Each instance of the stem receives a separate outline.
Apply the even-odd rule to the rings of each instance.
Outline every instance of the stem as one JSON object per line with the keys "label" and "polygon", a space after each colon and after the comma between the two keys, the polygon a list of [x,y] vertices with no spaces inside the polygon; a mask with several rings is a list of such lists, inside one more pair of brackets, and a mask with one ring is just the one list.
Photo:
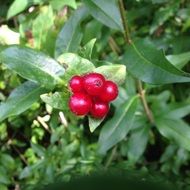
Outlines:
{"label": "stem", "polygon": [[125,16],[125,10],[123,2],[123,0],[119,0],[119,5],[120,13],[121,17],[124,30],[124,35],[125,39],[128,44],[131,44],[132,40],[131,42],[129,31],[128,24],[127,20]]}
{"label": "stem", "polygon": [[113,52],[117,55],[118,55],[122,52],[121,51],[114,39],[110,36],[109,40],[109,44]]}
{"label": "stem", "polygon": [[[146,98],[145,92],[142,86],[142,82],[139,80],[137,80],[137,86],[138,90],[141,100],[143,107],[148,119],[152,125],[153,123],[154,125],[154,119],[151,111],[148,105]],[[120,13],[123,25],[124,31],[124,37],[126,41],[129,45],[133,42],[132,41],[130,38],[129,31],[128,27],[127,20],[125,17],[125,10],[123,2],[123,0],[119,0],[119,5]]]}
{"label": "stem", "polygon": [[107,169],[110,165],[115,156],[117,150],[117,146],[115,146],[112,150],[110,155],[107,160],[105,164],[105,169]]}
{"label": "stem", "polygon": [[146,98],[145,91],[142,86],[142,82],[139,80],[137,80],[137,86],[138,90],[141,100],[143,107],[148,119],[149,119],[150,123],[153,124],[154,124],[154,119],[151,111],[148,105]]}

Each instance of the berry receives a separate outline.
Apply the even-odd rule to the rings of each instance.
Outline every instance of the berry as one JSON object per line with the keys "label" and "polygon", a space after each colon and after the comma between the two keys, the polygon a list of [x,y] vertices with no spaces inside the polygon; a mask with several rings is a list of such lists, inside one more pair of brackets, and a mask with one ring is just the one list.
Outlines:
{"label": "berry", "polygon": [[104,76],[98,73],[90,73],[86,75],[85,74],[83,82],[84,88],[89,95],[93,95],[94,96],[99,95],[102,91],[104,87],[105,80]]}
{"label": "berry", "polygon": [[78,75],[74,76],[73,76],[69,82],[69,84],[70,88],[73,93],[80,92],[83,90],[83,78],[80,76],[76,76]]}
{"label": "berry", "polygon": [[99,118],[101,118],[105,117],[107,114],[109,110],[109,106],[108,103],[103,102],[99,101],[95,102],[93,104],[90,112],[93,117],[101,119]]}
{"label": "berry", "polygon": [[107,102],[113,101],[113,100],[117,98],[118,94],[118,88],[116,84],[114,82],[110,81],[106,81],[104,87],[104,88],[102,92],[99,97],[102,101]]}
{"label": "berry", "polygon": [[92,104],[91,98],[87,95],[83,93],[77,93],[73,94],[70,98],[69,102],[69,106],[72,112],[77,115],[80,116],[88,114],[91,108]]}

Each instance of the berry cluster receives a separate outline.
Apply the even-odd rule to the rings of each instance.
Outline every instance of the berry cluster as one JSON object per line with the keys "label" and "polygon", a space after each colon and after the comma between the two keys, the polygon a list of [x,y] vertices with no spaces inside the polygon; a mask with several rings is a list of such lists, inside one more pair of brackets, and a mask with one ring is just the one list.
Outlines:
{"label": "berry cluster", "polygon": [[114,82],[106,80],[103,75],[102,75],[98,73],[89,73],[83,76],[73,76],[70,81],[69,84],[70,88],[73,93],[74,94],[70,97],[69,104],[70,110],[75,114],[79,116],[83,116],[89,114],[89,113],[95,118],[101,118],[105,117],[109,110],[109,102],[113,101],[118,95],[118,88],[116,84]]}

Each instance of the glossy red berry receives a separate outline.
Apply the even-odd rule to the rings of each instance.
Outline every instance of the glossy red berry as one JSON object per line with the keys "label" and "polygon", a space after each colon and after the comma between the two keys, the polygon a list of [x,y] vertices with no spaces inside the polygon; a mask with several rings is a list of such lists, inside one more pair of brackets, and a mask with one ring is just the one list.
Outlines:
{"label": "glossy red berry", "polygon": [[83,78],[80,76],[76,76],[78,75],[74,76],[73,76],[69,82],[69,84],[70,88],[73,93],[80,92],[83,90]]}
{"label": "glossy red berry", "polygon": [[98,73],[90,73],[86,75],[85,74],[83,81],[84,88],[89,95],[93,95],[94,96],[99,95],[102,91],[104,87],[105,80],[104,76]]}
{"label": "glossy red berry", "polygon": [[72,112],[77,115],[80,116],[88,114],[91,108],[92,104],[91,98],[86,94],[82,93],[77,93],[73,94],[70,98],[69,102],[69,106]]}
{"label": "glossy red berry", "polygon": [[99,97],[102,101],[108,102],[112,101],[116,99],[118,95],[118,89],[117,84],[111,81],[106,81],[104,87],[104,88],[102,92]]}
{"label": "glossy red berry", "polygon": [[93,117],[98,118],[102,118],[106,116],[109,110],[109,106],[108,103],[103,102],[99,101],[98,101],[94,103],[93,102],[92,107],[90,112]]}

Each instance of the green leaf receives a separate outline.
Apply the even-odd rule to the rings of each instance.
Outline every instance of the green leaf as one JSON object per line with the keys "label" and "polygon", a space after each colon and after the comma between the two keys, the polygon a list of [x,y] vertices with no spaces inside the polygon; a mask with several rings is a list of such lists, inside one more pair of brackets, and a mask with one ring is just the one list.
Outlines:
{"label": "green leaf", "polygon": [[67,68],[65,73],[64,78],[66,81],[70,80],[70,78],[74,75],[81,75],[90,72],[92,72],[95,68],[92,62],[77,55],[72,53],[63,53],[58,59],[58,60],[61,64],[65,64]]}
{"label": "green leaf", "polygon": [[83,0],[83,1],[88,8],[91,15],[96,19],[105,25],[111,28],[118,30],[123,30],[122,24],[119,11],[116,0],[103,0],[105,1],[99,0]]}
{"label": "green leaf", "polygon": [[52,89],[56,84],[61,83],[62,83],[62,81],[60,77],[64,75],[65,69],[60,65],[53,59],[40,52],[27,48],[23,48],[18,46],[14,46],[6,49],[0,53],[0,61],[4,64],[10,69],[15,71],[17,73],[24,78],[25,78],[34,82],[38,82],[39,83],[47,88]]}
{"label": "green leaf", "polygon": [[11,5],[8,11],[7,15],[7,19],[9,19],[14,16],[20,13],[31,6],[32,5],[40,4],[40,3],[44,1],[45,0],[14,0],[14,1]]}
{"label": "green leaf", "polygon": [[107,66],[102,66],[98,67],[93,71],[103,74],[106,78],[107,80],[111,80],[117,83],[117,84],[121,84],[125,81],[126,75],[126,67],[123,65],[109,65]]}
{"label": "green leaf", "polygon": [[190,101],[184,101],[186,102],[176,103],[172,103],[166,106],[168,107],[164,108],[164,111],[163,109],[160,115],[160,117],[173,119],[176,120],[174,119],[179,119],[184,117],[188,115],[189,113],[190,115]]}
{"label": "green leaf", "polygon": [[154,17],[152,26],[150,28],[150,34],[153,34],[157,29],[159,27],[162,25],[173,16],[174,16],[175,12],[176,12],[179,5],[179,1],[177,1],[173,3],[170,6],[162,7],[158,10],[155,12],[155,16]]}
{"label": "green leaf", "polygon": [[55,56],[56,58],[62,54],[62,53],[69,52],[76,52],[79,47],[80,43],[82,39],[83,34],[82,34],[80,25],[83,20],[88,16],[88,12],[86,8],[85,7],[81,7],[74,12],[74,13],[66,23],[63,27],[58,36],[56,42],[55,52]]}
{"label": "green leaf", "polygon": [[58,0],[50,0],[50,3],[53,8],[54,9],[58,11],[64,7],[65,6],[69,6],[74,9],[78,8],[77,7],[76,1],[74,0],[60,0],[62,1]]}
{"label": "green leaf", "polygon": [[1,103],[0,106],[0,111],[1,109],[0,116],[0,121],[1,121],[10,116],[18,115],[26,110],[35,102],[39,99],[41,94],[47,91],[38,85],[32,82],[29,81],[24,83],[23,84],[15,89],[10,95],[6,101]]}
{"label": "green leaf", "polygon": [[190,150],[190,126],[187,125],[184,121],[180,120],[175,120],[163,118],[160,118],[156,120],[156,126],[159,131],[163,136],[167,138],[171,141],[176,143],[177,144],[181,147],[186,148],[184,149]]}
{"label": "green leaf", "polygon": [[90,116],[88,118],[89,122],[89,126],[91,134],[93,132],[94,132],[97,127],[101,124],[104,119],[105,118],[101,119],[97,119]]}
{"label": "green leaf", "polygon": [[40,96],[42,100],[43,101],[47,104],[54,108],[62,110],[68,110],[68,103],[69,97],[69,93],[65,92],[54,92],[56,93],[51,94],[53,93],[48,94],[44,94]]}
{"label": "green leaf", "polygon": [[178,69],[169,62],[165,57],[165,56],[162,51],[157,50],[154,46],[153,44],[146,40],[141,40],[134,44],[128,45],[124,58],[124,62],[126,63],[127,69],[131,74],[143,81],[148,83],[157,84],[177,83],[184,82],[190,82],[190,74],[182,71]]}
{"label": "green leaf", "polygon": [[133,122],[137,106],[138,98],[137,96],[131,98],[123,104],[123,105],[116,109],[116,113],[115,114],[103,127],[100,133],[99,142],[99,151],[102,155],[103,154],[112,147],[119,142],[124,139],[130,130],[133,124]]}
{"label": "green leaf", "polygon": [[34,48],[39,49],[41,49],[44,45],[46,41],[46,39],[49,34],[47,31],[49,31],[52,26],[53,26],[54,22],[54,18],[53,11],[51,6],[45,6],[41,8],[40,11],[39,15],[37,16],[33,22],[32,28],[32,32],[34,41]]}
{"label": "green leaf", "polygon": [[40,157],[45,157],[45,152],[46,154],[45,149],[45,148],[38,144],[31,143],[31,147],[36,154]]}
{"label": "green leaf", "polygon": [[83,57],[87,59],[91,59],[92,53],[96,40],[97,39],[93,39],[91,40],[82,48],[81,49],[79,53],[79,56],[80,54],[82,58]]}
{"label": "green leaf", "polygon": [[128,149],[127,151],[128,159],[134,162],[137,162],[138,160],[142,155],[145,150],[146,146],[148,142],[148,137],[149,127],[148,127],[145,125],[133,131],[128,141]]}
{"label": "green leaf", "polygon": [[169,61],[175,66],[180,69],[184,67],[190,60],[190,52],[184,52],[186,53],[182,53],[177,55],[169,55],[165,57],[169,60],[167,61]]}
{"label": "green leaf", "polygon": [[1,171],[0,169],[0,184],[4,184],[9,185],[11,182],[8,175],[4,172],[3,173],[4,170]]}

